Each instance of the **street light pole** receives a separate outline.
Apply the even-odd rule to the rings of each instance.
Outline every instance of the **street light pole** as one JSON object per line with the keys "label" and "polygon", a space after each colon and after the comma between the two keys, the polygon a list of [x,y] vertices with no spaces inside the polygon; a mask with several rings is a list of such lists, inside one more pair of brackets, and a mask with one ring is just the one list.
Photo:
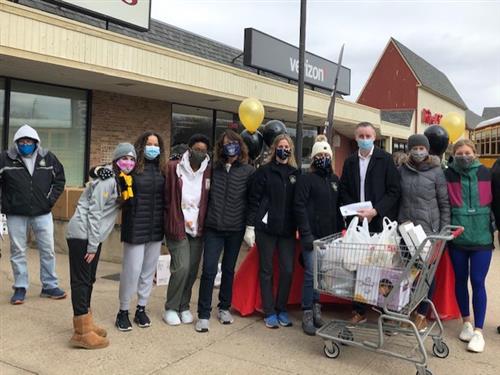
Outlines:
{"label": "street light pole", "polygon": [[297,113],[296,136],[296,158],[299,170],[301,168],[302,164],[303,127],[304,117],[303,111],[304,103],[304,84],[305,62],[305,53],[306,31],[306,16],[307,0],[301,0],[300,15],[300,30],[299,53],[299,62],[298,85],[298,98]]}

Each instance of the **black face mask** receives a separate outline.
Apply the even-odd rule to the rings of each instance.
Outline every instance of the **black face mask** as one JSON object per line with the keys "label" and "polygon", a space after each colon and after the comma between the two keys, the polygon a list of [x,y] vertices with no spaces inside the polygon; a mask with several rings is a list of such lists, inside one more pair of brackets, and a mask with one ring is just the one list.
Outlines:
{"label": "black face mask", "polygon": [[332,167],[331,166],[332,159],[329,157],[320,156],[322,157],[315,157],[313,160],[312,164],[316,169],[327,170]]}
{"label": "black face mask", "polygon": [[205,159],[207,155],[207,153],[202,151],[190,150],[190,154],[189,159],[192,164],[196,167],[199,167],[201,164]]}
{"label": "black face mask", "polygon": [[460,168],[465,169],[469,169],[472,164],[474,160],[474,156],[472,155],[460,155],[454,157],[455,162]]}

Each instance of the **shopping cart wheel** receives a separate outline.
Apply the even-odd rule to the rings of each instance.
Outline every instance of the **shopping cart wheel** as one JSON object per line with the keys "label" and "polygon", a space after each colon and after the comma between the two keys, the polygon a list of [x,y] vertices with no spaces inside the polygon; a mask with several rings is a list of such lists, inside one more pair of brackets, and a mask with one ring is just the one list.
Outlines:
{"label": "shopping cart wheel", "polygon": [[336,342],[331,342],[328,344],[325,343],[324,348],[324,353],[326,356],[327,357],[333,359],[337,358],[340,354],[340,349]]}
{"label": "shopping cart wheel", "polygon": [[449,356],[449,348],[446,343],[442,342],[436,342],[438,343],[434,343],[432,349],[434,355],[439,358],[443,359]]}

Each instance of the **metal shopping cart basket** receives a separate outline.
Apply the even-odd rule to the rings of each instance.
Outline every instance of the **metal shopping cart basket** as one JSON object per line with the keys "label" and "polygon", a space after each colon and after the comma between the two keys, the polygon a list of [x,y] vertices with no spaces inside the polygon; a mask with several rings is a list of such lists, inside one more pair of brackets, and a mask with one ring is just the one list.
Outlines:
{"label": "metal shopping cart basket", "polygon": [[[417,375],[433,375],[427,367],[427,353],[424,343],[429,338],[433,340],[432,353],[439,358],[446,358],[450,350],[443,340],[443,326],[433,302],[427,298],[428,292],[447,241],[457,237],[463,232],[463,227],[447,226],[437,235],[428,236],[418,248],[411,248],[404,245],[382,245],[343,243],[341,233],[323,238],[314,242],[314,288],[322,293],[370,305],[378,314],[378,318],[375,322],[354,323],[343,320],[332,320],[320,328],[316,334],[324,339],[324,354],[330,358],[337,358],[341,351],[341,346],[352,346],[387,355],[414,363],[417,369]],[[420,333],[410,317],[422,301],[428,303],[436,320]]]}

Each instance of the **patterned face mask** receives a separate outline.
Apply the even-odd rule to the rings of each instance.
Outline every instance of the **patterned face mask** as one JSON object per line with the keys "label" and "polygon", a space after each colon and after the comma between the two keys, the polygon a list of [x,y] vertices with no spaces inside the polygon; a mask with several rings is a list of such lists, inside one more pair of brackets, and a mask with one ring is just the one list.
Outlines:
{"label": "patterned face mask", "polygon": [[223,151],[225,156],[227,157],[231,157],[238,156],[240,153],[240,146],[238,142],[230,142],[232,143],[225,144],[223,147]]}
{"label": "patterned face mask", "polygon": [[289,149],[279,148],[277,149],[276,150],[276,155],[279,159],[284,160],[288,159],[291,155],[291,150]]}
{"label": "patterned face mask", "polygon": [[312,163],[315,168],[317,169],[321,169],[326,170],[330,168],[331,168],[331,164],[332,160],[331,157],[327,156],[315,156]]}
{"label": "patterned face mask", "polygon": [[419,163],[426,159],[428,155],[428,154],[427,150],[419,151],[421,150],[411,150],[410,153],[411,159],[418,163]]}
{"label": "patterned face mask", "polygon": [[126,174],[129,174],[135,167],[136,162],[134,160],[126,159],[119,159],[116,163],[120,170]]}

